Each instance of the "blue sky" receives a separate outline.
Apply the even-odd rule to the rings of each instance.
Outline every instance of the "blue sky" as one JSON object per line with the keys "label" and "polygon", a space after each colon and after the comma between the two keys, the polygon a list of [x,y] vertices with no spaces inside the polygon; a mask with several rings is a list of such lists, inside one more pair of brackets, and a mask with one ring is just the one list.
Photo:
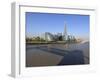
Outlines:
{"label": "blue sky", "polygon": [[58,33],[64,32],[64,24],[65,22],[67,26],[67,30],[68,34],[74,35],[75,36],[79,36],[88,38],[89,36],[89,15],[80,15],[76,14],[78,15],[74,14],[61,14],[45,13],[40,13],[26,12],[25,17],[26,15],[26,35],[28,36],[29,34],[40,33],[47,32],[56,33],[60,32]]}

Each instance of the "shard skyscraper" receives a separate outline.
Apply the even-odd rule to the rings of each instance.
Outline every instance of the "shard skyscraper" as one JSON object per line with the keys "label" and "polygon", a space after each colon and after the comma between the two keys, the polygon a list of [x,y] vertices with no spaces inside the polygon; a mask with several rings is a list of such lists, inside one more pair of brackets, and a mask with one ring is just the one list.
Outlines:
{"label": "shard skyscraper", "polygon": [[65,22],[64,24],[64,30],[63,37],[64,35],[64,40],[67,40],[68,38],[67,30],[67,26]]}

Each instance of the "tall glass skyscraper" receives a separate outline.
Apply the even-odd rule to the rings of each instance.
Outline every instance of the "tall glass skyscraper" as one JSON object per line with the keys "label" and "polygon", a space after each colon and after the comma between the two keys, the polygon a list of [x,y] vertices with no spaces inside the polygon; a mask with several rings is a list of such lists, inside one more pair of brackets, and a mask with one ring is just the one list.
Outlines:
{"label": "tall glass skyscraper", "polygon": [[64,27],[64,33],[63,34],[64,40],[67,40],[68,36],[67,31],[67,26],[65,22]]}

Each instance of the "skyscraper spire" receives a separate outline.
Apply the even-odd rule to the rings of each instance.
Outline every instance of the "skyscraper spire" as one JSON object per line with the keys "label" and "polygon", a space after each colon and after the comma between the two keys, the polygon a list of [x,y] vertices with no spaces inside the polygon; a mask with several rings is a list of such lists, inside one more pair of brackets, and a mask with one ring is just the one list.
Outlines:
{"label": "skyscraper spire", "polygon": [[67,40],[67,35],[68,37],[67,32],[67,26],[65,22],[64,23],[64,40]]}

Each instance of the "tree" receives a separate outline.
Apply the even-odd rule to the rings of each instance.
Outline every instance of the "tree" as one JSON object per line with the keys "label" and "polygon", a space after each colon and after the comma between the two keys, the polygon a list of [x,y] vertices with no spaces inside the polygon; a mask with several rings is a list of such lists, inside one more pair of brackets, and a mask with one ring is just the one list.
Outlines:
{"label": "tree", "polygon": [[35,38],[36,41],[40,41],[40,37],[39,36]]}
{"label": "tree", "polygon": [[63,36],[59,36],[58,39],[60,41],[62,41],[63,40]]}

